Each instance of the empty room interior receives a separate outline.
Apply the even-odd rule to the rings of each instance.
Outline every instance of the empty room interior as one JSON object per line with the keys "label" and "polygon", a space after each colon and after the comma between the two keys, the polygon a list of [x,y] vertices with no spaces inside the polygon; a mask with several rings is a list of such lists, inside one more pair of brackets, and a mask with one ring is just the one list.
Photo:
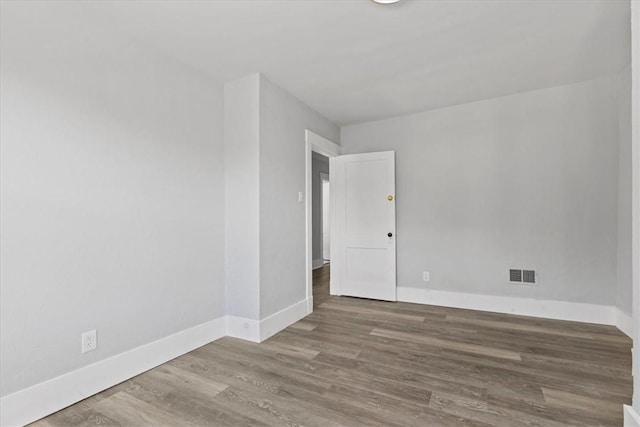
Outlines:
{"label": "empty room interior", "polygon": [[640,426],[640,299],[640,2],[633,0],[478,0],[0,1],[0,168],[1,178],[0,327],[0,426],[7,426],[463,426]]}

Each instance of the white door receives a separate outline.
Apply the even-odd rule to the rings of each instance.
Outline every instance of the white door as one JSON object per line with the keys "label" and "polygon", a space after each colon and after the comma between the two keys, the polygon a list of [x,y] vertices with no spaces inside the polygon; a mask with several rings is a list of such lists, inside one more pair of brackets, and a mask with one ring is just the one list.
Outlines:
{"label": "white door", "polygon": [[335,158],[332,182],[335,193],[336,246],[337,252],[333,254],[332,275],[337,273],[338,293],[344,295],[392,301],[396,301],[396,247],[395,224],[395,153],[390,151],[339,156]]}

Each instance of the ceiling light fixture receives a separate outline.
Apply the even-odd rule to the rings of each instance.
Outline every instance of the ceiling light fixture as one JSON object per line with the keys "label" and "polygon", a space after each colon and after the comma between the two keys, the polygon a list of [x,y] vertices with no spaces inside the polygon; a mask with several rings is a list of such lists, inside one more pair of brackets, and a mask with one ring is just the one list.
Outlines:
{"label": "ceiling light fixture", "polygon": [[375,3],[380,4],[393,4],[398,2],[401,0],[371,0]]}

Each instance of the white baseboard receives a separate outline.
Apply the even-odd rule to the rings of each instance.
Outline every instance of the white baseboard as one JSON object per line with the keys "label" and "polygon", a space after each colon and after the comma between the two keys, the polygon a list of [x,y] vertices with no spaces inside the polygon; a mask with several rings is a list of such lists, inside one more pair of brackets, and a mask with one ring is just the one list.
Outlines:
{"label": "white baseboard", "polygon": [[30,423],[144,372],[190,351],[223,337],[226,331],[226,324],[224,316],[122,353],[6,396],[0,399],[0,425],[4,427],[24,425]]}
{"label": "white baseboard", "polygon": [[624,407],[624,422],[623,427],[640,427],[640,415],[635,411],[633,407],[627,405],[623,405]]}
{"label": "white baseboard", "polygon": [[232,337],[258,343],[260,340],[260,321],[251,319],[227,315],[226,318],[226,335]]}
{"label": "white baseboard", "polygon": [[324,260],[322,259],[314,259],[312,262],[312,269],[317,269],[323,266],[324,264]]}
{"label": "white baseboard", "polygon": [[621,331],[631,338],[633,333],[633,323],[632,316],[623,312],[618,308],[614,308],[615,322],[615,326]]}
{"label": "white baseboard", "polygon": [[631,336],[631,318],[615,307],[604,305],[524,298],[475,294],[406,287],[397,287],[397,301],[426,304],[520,315],[581,322],[603,324],[616,326],[627,335]]}
{"label": "white baseboard", "polygon": [[310,306],[309,299],[305,299],[271,315],[260,321],[256,320],[232,316],[227,316],[227,336],[238,338],[258,343],[261,342],[311,313],[312,309],[312,299]]}
{"label": "white baseboard", "polygon": [[264,341],[271,336],[280,331],[311,313],[308,304],[308,300],[304,299],[282,310],[267,317],[260,322],[260,341]]}

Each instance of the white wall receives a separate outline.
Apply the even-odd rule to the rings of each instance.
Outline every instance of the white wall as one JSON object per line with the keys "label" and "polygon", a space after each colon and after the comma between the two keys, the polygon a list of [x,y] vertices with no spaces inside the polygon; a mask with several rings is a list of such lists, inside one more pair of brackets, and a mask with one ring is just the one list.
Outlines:
{"label": "white wall", "polygon": [[[66,3],[2,2],[1,31],[1,186],[2,228],[0,392],[2,396],[224,315],[224,217],[222,145],[223,97],[221,85],[127,40],[122,40],[110,29],[88,28],[78,9]],[[81,355],[80,333],[92,329],[98,330],[98,350]]]}
{"label": "white wall", "polygon": [[322,184],[321,173],[329,174],[329,158],[314,153],[312,160],[312,226],[313,230],[312,247],[312,258],[314,261],[323,261],[323,233],[322,222],[323,218],[322,211],[323,207],[322,196]]}
{"label": "white wall", "polygon": [[226,215],[225,272],[227,294],[227,314],[248,319],[260,320],[260,259],[259,176],[260,172],[259,163],[259,91],[260,79],[258,73],[244,78],[225,84],[225,160],[224,164],[225,178]]}
{"label": "white wall", "polygon": [[632,315],[632,219],[632,166],[631,143],[631,67],[627,66],[618,77],[617,93],[618,105],[618,122],[619,126],[618,137],[619,150],[618,171],[618,204],[617,263],[617,286],[616,304],[618,308],[628,315]]}
{"label": "white wall", "polygon": [[305,299],[306,262],[305,202],[298,202],[298,192],[305,192],[305,128],[332,141],[339,141],[339,128],[304,104],[262,76],[260,83],[260,264],[261,268],[260,283],[261,298],[260,313],[263,318]]}
{"label": "white wall", "polygon": [[[615,77],[572,85],[541,90],[342,128],[341,142],[345,153],[388,150],[396,150],[397,177],[398,286],[613,305],[616,299],[617,251],[618,120]],[[507,283],[507,270],[511,267],[536,269],[539,274],[538,286],[514,286]],[[431,271],[431,282],[421,282],[421,272]]]}

